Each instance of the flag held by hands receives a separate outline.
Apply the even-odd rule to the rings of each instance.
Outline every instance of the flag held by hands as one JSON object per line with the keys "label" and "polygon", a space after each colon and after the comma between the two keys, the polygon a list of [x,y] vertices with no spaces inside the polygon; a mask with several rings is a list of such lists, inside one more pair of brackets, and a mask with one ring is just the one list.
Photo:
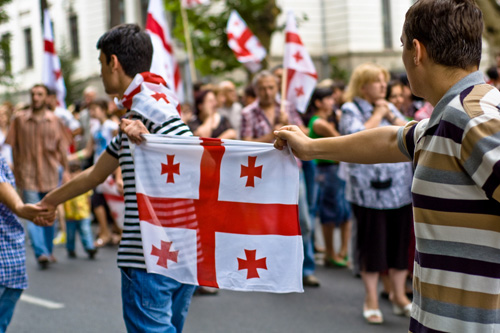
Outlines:
{"label": "flag held by hands", "polygon": [[287,69],[286,96],[287,101],[293,104],[298,111],[305,112],[310,98],[317,82],[317,72],[309,54],[303,44],[298,32],[295,16],[290,10],[287,14],[287,18],[285,32],[285,40],[284,67]]}
{"label": "flag held by hands", "polygon": [[135,147],[133,154],[136,173],[136,187],[143,246],[148,272],[162,274],[183,283],[243,291],[288,292],[302,292],[302,268],[303,254],[298,217],[298,170],[296,162],[290,152],[276,150],[269,144],[191,137],[154,136],[146,135],[146,141]]}
{"label": "flag held by hands", "polygon": [[150,0],[148,7],[147,17],[145,31],[150,34],[153,47],[153,57],[150,72],[154,73],[163,77],[167,84],[168,88],[175,92],[179,101],[184,101],[184,95],[179,66],[175,58],[174,53],[173,43],[165,13],[162,0]]}
{"label": "flag held by hands", "polygon": [[228,39],[228,45],[233,51],[238,61],[243,64],[252,72],[257,72],[261,67],[261,62],[266,56],[266,51],[257,38],[248,27],[236,10],[232,10],[227,24],[226,31]]}
{"label": "flag held by hands", "polygon": [[55,48],[53,31],[52,30],[50,15],[48,9],[44,9],[44,27],[43,31],[44,37],[44,57],[43,59],[44,63],[42,75],[42,81],[47,87],[56,91],[58,105],[65,108],[65,104],[64,100],[66,95],[66,90],[61,70],[61,64]]}

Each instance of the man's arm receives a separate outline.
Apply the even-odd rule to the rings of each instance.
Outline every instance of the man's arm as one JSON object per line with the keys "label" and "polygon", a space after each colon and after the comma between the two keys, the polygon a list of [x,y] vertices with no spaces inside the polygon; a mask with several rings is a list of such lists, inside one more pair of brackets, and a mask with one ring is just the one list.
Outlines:
{"label": "man's arm", "polygon": [[119,166],[118,160],[106,151],[104,151],[100,156],[96,164],[85,170],[79,175],[60,187],[50,192],[42,199],[41,204],[48,207],[54,207],[68,200],[86,192],[100,184]]}
{"label": "man's arm", "polygon": [[387,126],[359,132],[349,135],[331,138],[311,139],[304,134],[297,126],[286,126],[277,131],[273,132],[276,137],[275,147],[280,150],[285,146],[290,146],[293,152],[298,158],[303,160],[322,159],[364,164],[406,162],[410,160],[399,150],[397,139],[397,134],[399,127],[393,126]]}

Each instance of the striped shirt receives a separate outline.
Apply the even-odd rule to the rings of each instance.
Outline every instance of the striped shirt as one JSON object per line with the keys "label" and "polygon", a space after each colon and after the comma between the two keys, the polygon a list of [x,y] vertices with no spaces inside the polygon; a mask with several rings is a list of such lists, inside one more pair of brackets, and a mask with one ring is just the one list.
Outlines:
{"label": "striped shirt", "polygon": [[492,86],[486,85],[480,72],[475,72],[462,79],[447,92],[436,106],[430,119],[410,123],[398,132],[400,150],[413,160],[416,169],[412,187],[414,210],[416,245],[414,276],[414,296],[410,332],[500,332],[500,324],[500,92]]}
{"label": "striped shirt", "polygon": [[[118,135],[116,135],[105,150],[111,155],[118,159],[122,172],[124,187],[124,192],[125,210],[123,231],[118,253],[118,267],[130,267],[146,269],[143,251],[135,184],[135,177],[134,164],[131,153],[128,137],[120,131]],[[130,104],[122,101],[124,105],[129,106],[130,111],[124,117],[141,120],[151,134],[161,134],[191,136],[192,134],[188,127],[181,120],[178,113],[173,104],[163,102],[162,92],[156,92],[153,84],[147,82],[139,85],[143,90],[133,95],[133,103],[131,94],[128,100]],[[167,95],[164,100],[170,100],[171,97]],[[167,88],[156,87],[160,90]],[[140,79],[139,74],[135,79]]]}

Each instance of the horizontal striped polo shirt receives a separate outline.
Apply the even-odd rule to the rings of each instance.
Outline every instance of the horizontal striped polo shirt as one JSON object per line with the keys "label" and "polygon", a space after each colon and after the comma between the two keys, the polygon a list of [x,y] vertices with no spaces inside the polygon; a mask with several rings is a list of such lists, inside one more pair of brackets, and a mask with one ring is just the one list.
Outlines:
{"label": "horizontal striped polo shirt", "polygon": [[437,104],[430,119],[410,123],[399,130],[398,137],[400,150],[414,161],[415,172],[412,188],[414,211],[416,246],[414,273],[414,294],[410,332],[500,332],[500,91],[484,83],[482,73],[476,72],[465,77],[450,89]]}

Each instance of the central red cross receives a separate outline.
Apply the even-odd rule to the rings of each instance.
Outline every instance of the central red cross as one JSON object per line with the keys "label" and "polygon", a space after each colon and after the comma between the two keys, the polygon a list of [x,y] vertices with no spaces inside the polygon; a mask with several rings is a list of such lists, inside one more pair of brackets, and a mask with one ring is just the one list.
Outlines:
{"label": "central red cross", "polygon": [[[231,234],[254,235],[272,235],[295,236],[300,235],[300,228],[298,223],[290,223],[290,221],[298,221],[298,210],[296,205],[247,203],[243,202],[219,201],[219,189],[222,158],[225,152],[225,148],[220,140],[203,138],[201,144],[204,148],[200,166],[200,176],[199,199],[194,200],[180,199],[153,198],[137,192],[138,209],[141,220],[158,226],[196,230],[197,234],[198,256],[197,267],[198,281],[200,285],[217,287],[215,264],[215,240],[217,231]],[[179,207],[194,206],[195,214],[187,208],[182,214]]]}
{"label": "central red cross", "polygon": [[161,248],[159,249],[153,245],[152,248],[151,255],[159,257],[157,263],[157,265],[161,266],[165,268],[168,268],[168,262],[166,261],[170,260],[173,261],[177,263],[178,253],[180,251],[170,251],[171,246],[173,242],[169,242],[161,241]]}
{"label": "central red cross", "polygon": [[151,95],[155,100],[159,101],[161,99],[165,100],[165,102],[169,103],[169,102],[166,95],[163,93],[156,92],[155,94]]}
{"label": "central red cross", "polygon": [[248,41],[253,35],[251,31],[247,26],[242,33],[239,38],[236,38],[232,33],[228,33],[228,39],[234,39],[237,43],[241,50],[237,51],[233,50],[233,51],[237,57],[243,57],[252,55],[252,52],[247,48],[246,44]]}
{"label": "central red cross", "polygon": [[304,91],[302,86],[294,88],[296,93],[296,97],[301,97],[299,96],[305,95]]}
{"label": "central red cross", "polygon": [[180,163],[174,164],[174,161],[175,155],[167,155],[167,164],[161,164],[162,169],[161,171],[161,175],[167,173],[167,183],[175,183],[174,178],[174,174],[176,174],[180,175]]}
{"label": "central red cross", "polygon": [[297,51],[293,56],[295,59],[297,63],[303,59],[303,58],[299,51]]}
{"label": "central red cross", "polygon": [[254,187],[254,177],[262,178],[262,170],[263,166],[261,165],[256,167],[255,165],[257,157],[255,156],[249,156],[248,159],[248,166],[241,165],[241,171],[240,178],[245,177],[247,177],[246,187]]}
{"label": "central red cross", "polygon": [[260,277],[258,273],[257,269],[263,269],[267,270],[266,257],[256,260],[256,250],[249,250],[245,249],[246,260],[238,258],[238,270],[242,270],[247,269],[247,279],[256,278]]}

